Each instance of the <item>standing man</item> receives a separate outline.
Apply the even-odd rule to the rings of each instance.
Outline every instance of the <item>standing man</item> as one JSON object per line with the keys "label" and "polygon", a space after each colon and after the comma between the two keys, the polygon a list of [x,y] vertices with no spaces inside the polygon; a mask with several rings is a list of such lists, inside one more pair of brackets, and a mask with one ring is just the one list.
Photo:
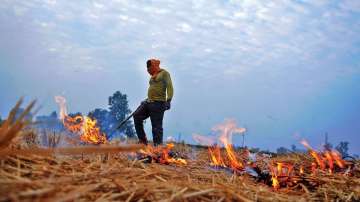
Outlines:
{"label": "standing man", "polygon": [[165,69],[160,68],[160,61],[156,59],[151,59],[147,61],[147,70],[151,77],[149,83],[148,94],[148,98],[142,102],[140,107],[138,109],[134,114],[133,118],[134,118],[135,129],[140,143],[146,144],[148,143],[144,129],[143,121],[149,117],[151,121],[154,146],[161,145],[163,142],[163,128],[162,126],[164,114],[165,111],[170,109],[171,103],[170,105],[173,95],[173,87],[170,75]]}

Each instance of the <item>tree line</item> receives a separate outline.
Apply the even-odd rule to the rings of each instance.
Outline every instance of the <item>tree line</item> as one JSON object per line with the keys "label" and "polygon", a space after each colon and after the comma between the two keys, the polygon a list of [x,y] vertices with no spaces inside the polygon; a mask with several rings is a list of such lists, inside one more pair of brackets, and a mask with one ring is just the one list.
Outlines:
{"label": "tree line", "polygon": [[[97,124],[102,132],[106,134],[107,138],[110,139],[116,137],[124,136],[129,137],[135,137],[135,132],[134,127],[131,119],[126,122],[123,127],[117,130],[114,129],[118,124],[120,122],[126,118],[131,112],[129,108],[128,102],[127,95],[120,92],[121,91],[116,91],[114,94],[108,97],[108,107],[105,109],[100,108],[96,108],[84,115],[97,120]],[[41,133],[42,131],[46,132],[51,131],[55,133],[60,133],[66,131],[64,127],[62,122],[59,120],[57,111],[53,111],[48,115],[42,115],[34,117],[36,123],[34,127]],[[79,115],[84,116],[80,111],[75,113],[70,113],[69,116],[73,117]],[[29,120],[33,120],[34,116],[30,114],[27,118]],[[20,115],[23,109],[19,109],[16,116]],[[0,125],[2,121],[3,121],[0,116]]]}

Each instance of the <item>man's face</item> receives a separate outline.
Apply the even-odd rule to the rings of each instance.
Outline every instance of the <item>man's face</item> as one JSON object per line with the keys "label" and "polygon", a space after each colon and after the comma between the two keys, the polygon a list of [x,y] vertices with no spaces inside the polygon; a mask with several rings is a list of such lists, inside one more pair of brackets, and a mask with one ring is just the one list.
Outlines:
{"label": "man's face", "polygon": [[147,67],[147,72],[151,75],[152,75],[152,71],[153,73],[152,68],[153,70],[152,66],[152,65],[148,66]]}
{"label": "man's face", "polygon": [[147,64],[147,72],[151,75],[153,75],[155,73],[156,69],[156,65],[151,62]]}

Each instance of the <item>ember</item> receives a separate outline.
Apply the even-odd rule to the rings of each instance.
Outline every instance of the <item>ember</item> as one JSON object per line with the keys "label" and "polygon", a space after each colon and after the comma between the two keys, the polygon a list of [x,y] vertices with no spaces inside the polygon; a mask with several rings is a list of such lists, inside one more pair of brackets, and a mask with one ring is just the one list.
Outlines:
{"label": "ember", "polygon": [[183,165],[187,165],[187,161],[183,158],[177,153],[172,151],[174,144],[172,143],[167,143],[165,147],[161,146],[154,147],[150,145],[148,145],[145,149],[141,150],[138,152],[138,156],[137,158],[145,162],[150,163],[154,162],[162,164],[172,164]]}

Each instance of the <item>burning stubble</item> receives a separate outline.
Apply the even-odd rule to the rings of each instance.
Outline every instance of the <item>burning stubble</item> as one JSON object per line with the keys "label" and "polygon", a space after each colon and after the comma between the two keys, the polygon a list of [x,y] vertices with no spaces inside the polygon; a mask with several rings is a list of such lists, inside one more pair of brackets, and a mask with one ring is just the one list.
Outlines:
{"label": "burning stubble", "polygon": [[97,120],[91,118],[87,116],[83,116],[79,115],[72,117],[67,114],[66,100],[64,97],[60,96],[55,96],[55,100],[58,104],[60,109],[60,117],[59,117],[63,124],[66,129],[72,133],[78,134],[80,138],[84,143],[95,144],[102,144],[107,142],[106,135],[106,134],[101,132],[100,128],[97,125]]}

